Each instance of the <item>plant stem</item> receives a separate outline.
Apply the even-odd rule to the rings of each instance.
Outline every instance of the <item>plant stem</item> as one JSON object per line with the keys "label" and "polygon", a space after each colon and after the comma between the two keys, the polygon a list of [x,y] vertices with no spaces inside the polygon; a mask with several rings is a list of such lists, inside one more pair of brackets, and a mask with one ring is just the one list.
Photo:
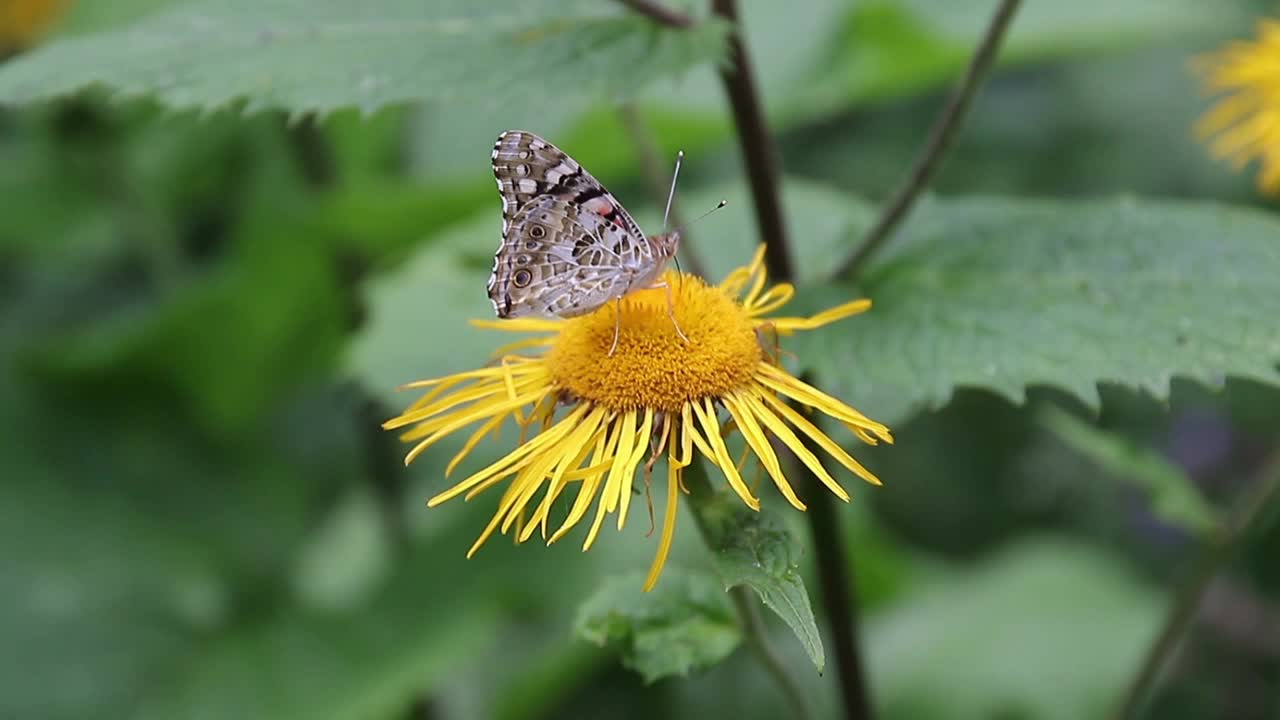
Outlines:
{"label": "plant stem", "polygon": [[1193,622],[1204,595],[1216,575],[1233,556],[1236,547],[1259,517],[1262,510],[1272,503],[1280,493],[1280,454],[1264,466],[1261,480],[1238,500],[1230,518],[1224,523],[1210,540],[1189,579],[1176,596],[1164,624],[1123,696],[1112,717],[1118,720],[1135,717],[1146,697]]}
{"label": "plant stem", "polygon": [[619,0],[624,4],[636,12],[650,18],[663,26],[675,28],[686,28],[692,26],[695,22],[693,18],[688,15],[676,10],[668,8],[650,0]]}
{"label": "plant stem", "polygon": [[835,276],[852,279],[863,269],[868,259],[889,237],[909,212],[921,193],[931,181],[948,149],[974,97],[980,88],[996,56],[1004,35],[1022,0],[1001,0],[959,84],[932,128],[926,145],[906,178],[893,195],[875,224],[866,234],[857,249],[836,271]]}
{"label": "plant stem", "polygon": [[[750,62],[739,25],[735,0],[713,0],[713,12],[735,24],[730,40],[730,65],[720,72],[731,103],[742,153],[750,181],[757,221],[762,237],[767,244],[765,259],[770,274],[781,281],[791,281],[794,276],[789,244],[779,194],[778,153],[766,125]],[[844,548],[837,518],[824,488],[813,493],[814,499],[808,518],[814,541],[821,591],[830,621],[836,658],[835,670],[840,686],[845,718],[868,719],[872,717],[870,698],[864,678],[856,637],[856,611],[852,604]]]}
{"label": "plant stem", "polygon": [[[805,720],[810,716],[807,704],[799,685],[789,673],[787,667],[770,643],[765,625],[759,613],[756,601],[746,587],[738,586],[730,589],[730,595],[738,615],[745,642],[776,683],[789,704],[797,720]],[[717,492],[709,481],[704,463],[695,462],[684,470],[683,480],[690,493],[690,506],[700,536],[707,547],[714,552],[706,518],[703,513],[704,503],[711,500]]]}
{"label": "plant stem", "polygon": [[752,64],[748,55],[738,17],[736,0],[713,0],[713,10],[715,14],[731,22],[733,26],[729,40],[729,63],[721,68],[720,74],[730,101],[740,147],[750,183],[757,222],[762,238],[766,244],[766,260],[771,274],[781,281],[790,281],[794,276],[779,190],[778,152],[765,122],[762,105],[756,85]]}
{"label": "plant stem", "polygon": [[338,178],[332,150],[315,115],[309,115],[287,124],[286,131],[289,144],[299,171],[307,185],[314,189],[326,189],[333,186]]}
{"label": "plant stem", "polygon": [[[658,159],[658,152],[651,132],[634,103],[625,103],[618,109],[624,124],[637,148],[642,173],[656,202],[665,203],[669,189],[668,180]],[[686,228],[681,231],[680,252],[691,273],[707,278],[707,268],[697,253]],[[682,223],[678,202],[673,199],[669,221],[669,227],[681,227]]]}
{"label": "plant stem", "polygon": [[[861,658],[857,624],[858,610],[843,537],[833,499],[829,491],[812,476],[808,476],[808,523],[811,533],[821,595],[834,641],[835,669],[843,703],[844,717],[850,720],[868,720],[874,717],[871,696]],[[789,470],[798,474],[803,471],[792,457]]]}
{"label": "plant stem", "polygon": [[746,586],[738,586],[731,589],[729,593],[739,616],[745,642],[777,684],[786,697],[798,720],[807,720],[811,715],[803,692],[793,677],[788,673],[786,665],[769,642],[767,628],[759,611],[758,599],[752,596],[751,592]]}

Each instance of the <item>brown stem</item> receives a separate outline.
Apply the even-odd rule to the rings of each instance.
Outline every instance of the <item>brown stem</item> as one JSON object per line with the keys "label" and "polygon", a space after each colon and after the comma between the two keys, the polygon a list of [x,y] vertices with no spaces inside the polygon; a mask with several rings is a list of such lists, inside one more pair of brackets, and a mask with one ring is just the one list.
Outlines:
{"label": "brown stem", "polygon": [[[658,159],[659,154],[651,132],[634,103],[624,103],[619,110],[622,120],[636,146],[642,173],[652,195],[661,208],[666,201],[669,190],[669,178]],[[680,252],[691,273],[707,278],[707,270],[691,241],[687,227],[681,231]],[[673,199],[669,219],[669,227],[683,227],[679,208],[679,202]]]}
{"label": "brown stem", "polygon": [[1280,493],[1280,454],[1265,465],[1261,481],[1237,502],[1232,514],[1210,541],[1195,569],[1174,600],[1164,624],[1112,715],[1117,720],[1136,717],[1142,703],[1159,677],[1160,673],[1176,650],[1195,618],[1197,611],[1212,580],[1233,556],[1235,548],[1260,515],[1262,510],[1273,502]]}
{"label": "brown stem", "polygon": [[632,9],[633,11],[646,16],[658,23],[665,26],[675,28],[687,28],[695,24],[695,20],[691,16],[649,0],[619,0],[625,5]]}
{"label": "brown stem", "polygon": [[758,227],[766,246],[766,261],[771,274],[779,280],[790,281],[794,276],[783,212],[780,201],[778,152],[765,122],[762,105],[738,18],[736,0],[713,0],[713,10],[715,14],[731,22],[733,26],[729,41],[729,63],[721,69],[721,78],[729,97],[741,151],[748,175]]}
{"label": "brown stem", "polygon": [[[771,275],[784,282],[794,277],[789,245],[779,193],[778,153],[766,125],[750,62],[739,25],[735,0],[713,0],[713,12],[735,24],[730,40],[730,64],[720,72],[730,100],[742,154],[748,173],[758,226],[767,245],[765,259]],[[852,604],[846,558],[838,521],[824,488],[817,492],[808,517],[813,538],[822,596],[829,617],[836,659],[835,670],[841,690],[844,716],[850,719],[871,719],[871,702],[859,654],[856,627],[856,611]]]}
{"label": "brown stem", "polygon": [[318,120],[313,114],[289,123],[287,129],[287,136],[294,158],[307,185],[314,189],[324,189],[333,186],[338,178],[332,150]]}
{"label": "brown stem", "polygon": [[[874,717],[871,695],[861,657],[857,619],[858,611],[854,587],[835,504],[830,492],[813,475],[808,475],[808,507],[807,518],[811,533],[820,590],[834,644],[835,670],[842,697],[844,717],[848,720],[869,720]],[[793,456],[789,469],[797,474],[804,472]]]}
{"label": "brown stem", "polygon": [[996,56],[1003,37],[1019,5],[1021,0],[1001,0],[962,79],[932,128],[926,145],[906,178],[896,191],[873,227],[867,232],[857,249],[836,271],[835,276],[852,279],[863,269],[870,256],[878,250],[907,215],[922,192],[930,183],[964,118],[973,98],[981,86]]}

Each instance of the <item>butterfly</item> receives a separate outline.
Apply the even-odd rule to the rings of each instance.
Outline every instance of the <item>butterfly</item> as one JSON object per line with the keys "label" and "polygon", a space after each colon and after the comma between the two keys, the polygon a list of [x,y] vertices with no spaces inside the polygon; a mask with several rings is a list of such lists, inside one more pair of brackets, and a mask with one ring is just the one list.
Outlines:
{"label": "butterfly", "polygon": [[589,313],[612,301],[615,305],[615,331],[610,356],[616,351],[620,329],[619,303],[624,295],[635,290],[660,287],[666,289],[669,315],[680,338],[690,342],[675,322],[669,285],[659,280],[667,262],[676,255],[681,237],[679,230],[648,237],[612,194],[566,153],[533,133],[513,129],[499,135],[490,158],[503,206],[502,242],[497,251],[486,290],[498,318],[514,318],[526,316],[568,318]]}

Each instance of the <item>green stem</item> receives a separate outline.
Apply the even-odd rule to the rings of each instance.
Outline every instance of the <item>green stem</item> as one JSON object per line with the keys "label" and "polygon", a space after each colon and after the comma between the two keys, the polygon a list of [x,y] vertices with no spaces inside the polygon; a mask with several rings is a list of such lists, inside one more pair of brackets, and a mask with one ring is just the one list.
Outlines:
{"label": "green stem", "polygon": [[870,256],[882,246],[909,212],[921,193],[929,184],[940,165],[974,97],[981,86],[995,58],[1003,37],[1021,0],[1002,0],[991,20],[962,80],[932,128],[928,142],[907,177],[894,194],[875,224],[866,234],[857,249],[836,271],[835,276],[852,279],[862,270]]}
{"label": "green stem", "polygon": [[1190,577],[1175,598],[1164,624],[1112,715],[1117,720],[1136,717],[1142,704],[1193,622],[1205,593],[1218,573],[1233,556],[1237,545],[1261,515],[1261,511],[1273,502],[1280,493],[1280,456],[1276,456],[1264,467],[1263,476],[1256,486],[1239,500],[1230,518],[1211,539]]}
{"label": "green stem", "polygon": [[[803,693],[798,683],[789,673],[787,667],[770,642],[765,624],[759,612],[756,600],[745,586],[738,586],[730,589],[730,596],[737,612],[745,643],[774,681],[792,709],[793,715],[799,720],[806,720],[811,716]],[[702,503],[713,498],[716,492],[707,477],[705,465],[696,461],[684,470],[683,480],[690,493],[690,505],[700,536],[711,551],[716,551],[712,546]]]}

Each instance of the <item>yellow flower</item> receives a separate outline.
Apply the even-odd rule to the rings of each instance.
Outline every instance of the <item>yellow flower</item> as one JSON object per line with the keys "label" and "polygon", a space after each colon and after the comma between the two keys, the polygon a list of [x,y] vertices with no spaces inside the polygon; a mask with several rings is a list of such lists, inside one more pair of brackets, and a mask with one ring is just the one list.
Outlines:
{"label": "yellow flower", "polygon": [[[627,519],[636,470],[644,459],[646,489],[652,468],[664,453],[667,457],[666,508],[657,552],[645,583],[646,591],[656,584],[674,535],[682,469],[692,462],[695,449],[722,472],[732,490],[749,507],[758,511],[761,502],[745,482],[725,443],[725,434],[736,428],[780,492],[796,509],[806,509],[786,478],[769,438],[782,442],[841,500],[850,498],[801,439],[806,438],[856,475],[878,486],[879,480],[799,411],[786,404],[788,399],[825,413],[866,443],[893,442],[888,428],[782,370],[762,341],[766,334],[811,330],[869,309],[871,300],[856,300],[808,317],[763,317],[789,302],[795,290],[786,283],[767,289],[762,247],[749,266],[735,270],[717,287],[694,276],[669,271],[663,276],[672,289],[674,316],[690,343],[677,336],[662,289],[631,293],[620,301],[621,333],[615,353],[609,354],[616,324],[613,303],[582,317],[563,320],[529,319],[472,322],[479,327],[541,334],[500,348],[495,365],[404,386],[430,389],[416,403],[383,425],[385,429],[409,428],[401,439],[416,443],[405,459],[406,464],[447,435],[479,423],[445,471],[448,476],[484,437],[512,418],[522,430],[515,450],[429,500],[432,507],[463,494],[467,499],[506,481],[505,489],[492,520],[469,551],[468,558],[499,528],[523,543],[537,531],[548,544],[560,539],[596,508],[582,550],[590,549],[607,514],[616,513],[619,531]],[[570,485],[578,488],[566,517],[549,532],[552,505]],[[502,354],[538,348],[535,354]]]}
{"label": "yellow flower", "polygon": [[1210,149],[1215,158],[1228,159],[1238,171],[1253,159],[1259,160],[1261,166],[1257,181],[1261,192],[1280,195],[1280,22],[1265,19],[1258,22],[1256,40],[1233,42],[1216,52],[1196,59],[1195,66],[1200,72],[1208,90],[1224,95],[1198,122],[1197,131],[1202,139],[1212,138]]}

